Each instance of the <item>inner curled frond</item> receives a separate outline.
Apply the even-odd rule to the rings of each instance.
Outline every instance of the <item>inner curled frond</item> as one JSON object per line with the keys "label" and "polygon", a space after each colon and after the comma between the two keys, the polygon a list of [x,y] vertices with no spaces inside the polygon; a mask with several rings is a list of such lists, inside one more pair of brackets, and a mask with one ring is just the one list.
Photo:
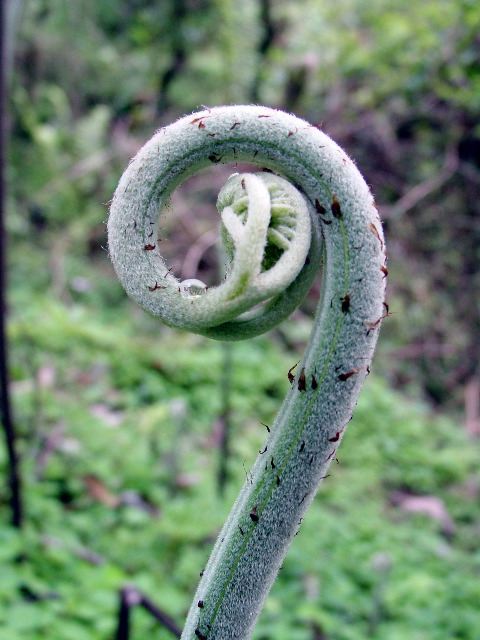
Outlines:
{"label": "inner curled frond", "polygon": [[165,280],[164,290],[177,291],[176,304],[184,307],[194,321],[203,324],[194,330],[210,337],[225,339],[238,339],[266,331],[286,317],[300,301],[304,294],[306,280],[310,282],[315,270],[306,266],[311,243],[311,223],[309,207],[303,195],[285,179],[270,173],[233,174],[221,189],[216,203],[221,219],[221,237],[227,259],[225,280],[218,286],[208,287],[198,279],[189,279],[178,283],[172,279]]}
{"label": "inner curled frond", "polygon": [[[281,256],[292,248],[292,243],[296,234],[305,223],[299,210],[306,207],[299,197],[298,192],[289,182],[278,176],[267,173],[254,174],[255,179],[261,182],[269,197],[269,219],[266,233],[261,266],[261,273],[267,271],[276,265]],[[251,185],[251,179],[248,174],[240,175],[234,174],[224,186],[219,194],[217,206],[222,217],[222,241],[229,259],[234,260],[239,238],[247,221],[249,213],[256,210],[249,207],[253,194],[247,188],[247,183]],[[302,261],[302,254],[296,254],[295,260]],[[307,257],[304,252],[303,260]]]}
{"label": "inner curled frond", "polygon": [[228,260],[226,286],[229,290],[228,299],[242,295],[247,287],[255,287],[265,300],[285,289],[296,277],[304,265],[310,244],[310,218],[305,200],[297,190],[283,178],[270,174],[234,174],[223,187],[218,197],[217,206],[222,219],[221,232],[222,240]]}

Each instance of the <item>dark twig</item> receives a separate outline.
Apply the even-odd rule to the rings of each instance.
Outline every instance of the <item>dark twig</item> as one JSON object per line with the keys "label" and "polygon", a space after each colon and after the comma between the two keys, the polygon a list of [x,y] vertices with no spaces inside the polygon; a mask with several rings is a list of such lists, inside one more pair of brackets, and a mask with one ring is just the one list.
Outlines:
{"label": "dark twig", "polygon": [[259,96],[264,70],[266,58],[270,49],[273,45],[278,29],[272,18],[272,4],[271,0],[261,0],[259,9],[261,26],[263,30],[263,36],[258,47],[259,60],[257,64],[257,68],[256,73],[251,90],[251,101],[255,103],[259,101]]}
{"label": "dark twig", "polygon": [[22,522],[21,484],[20,480],[19,461],[16,450],[16,440],[9,393],[8,364],[6,329],[6,240],[5,217],[6,188],[5,177],[6,147],[7,60],[6,39],[6,3],[0,1],[0,400],[1,418],[5,435],[9,465],[9,472],[10,500],[12,515],[12,524],[20,529]]}
{"label": "dark twig", "polygon": [[388,217],[395,218],[399,218],[417,205],[422,200],[434,192],[438,190],[454,175],[458,168],[459,164],[459,158],[456,144],[452,144],[446,149],[443,166],[437,174],[417,184],[408,191],[392,206],[382,208],[382,212]]}
{"label": "dark twig", "polygon": [[174,621],[163,611],[159,608],[133,585],[125,585],[120,591],[120,602],[117,631],[115,636],[115,640],[130,640],[130,629],[131,623],[130,610],[137,606],[141,606],[163,625],[174,637],[181,638],[181,632]]}
{"label": "dark twig", "polygon": [[187,14],[187,9],[184,0],[177,0],[173,5],[173,10],[172,23],[175,30],[172,42],[172,46],[171,61],[170,65],[165,71],[159,80],[158,85],[157,113],[161,115],[170,105],[167,94],[170,86],[175,79],[182,71],[185,65],[187,57],[186,42],[183,32],[183,23]]}
{"label": "dark twig", "polygon": [[181,630],[177,626],[173,620],[164,612],[160,609],[145,596],[141,594],[140,605],[146,610],[162,624],[173,635],[178,638],[182,637],[181,636]]}
{"label": "dark twig", "polygon": [[230,457],[231,408],[232,376],[232,342],[224,342],[223,345],[222,387],[222,411],[219,418],[220,428],[219,457],[219,466],[217,480],[219,494],[223,496],[228,479],[228,465]]}
{"label": "dark twig", "polygon": [[126,585],[120,591],[120,605],[119,609],[117,630],[115,640],[129,640],[130,636],[130,609],[139,603],[137,592],[133,587]]}

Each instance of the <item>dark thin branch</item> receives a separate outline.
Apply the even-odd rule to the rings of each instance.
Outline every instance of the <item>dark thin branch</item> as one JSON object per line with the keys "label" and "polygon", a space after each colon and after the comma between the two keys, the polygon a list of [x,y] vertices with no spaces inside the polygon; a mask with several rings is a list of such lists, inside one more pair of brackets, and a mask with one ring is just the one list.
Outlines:
{"label": "dark thin branch", "polygon": [[115,636],[115,640],[129,640],[130,636],[130,612],[131,608],[139,604],[139,597],[135,588],[129,585],[125,585],[120,591],[120,602],[117,631]]}
{"label": "dark thin branch", "polygon": [[260,5],[260,15],[264,31],[262,39],[259,46],[259,53],[263,56],[265,56],[272,45],[275,35],[275,28],[271,13],[271,0],[261,0]]}
{"label": "dark thin branch", "polygon": [[7,57],[6,38],[7,8],[5,2],[0,2],[0,402],[1,418],[5,435],[9,465],[9,472],[10,502],[12,515],[11,520],[14,526],[20,528],[22,524],[21,486],[18,456],[16,450],[16,435],[12,415],[9,388],[7,343],[6,332],[6,239],[5,216],[6,192],[5,167],[6,161],[6,121],[7,99]]}
{"label": "dark thin branch", "polygon": [[182,71],[185,65],[187,56],[186,51],[186,43],[183,34],[183,22],[187,13],[187,9],[184,0],[177,0],[173,5],[172,27],[176,30],[172,42],[172,54],[170,66],[165,71],[159,80],[158,87],[157,114],[161,115],[169,106],[168,91],[171,84]]}
{"label": "dark thin branch", "polygon": [[230,457],[230,437],[232,425],[231,416],[232,373],[232,361],[233,355],[231,342],[225,342],[223,345],[222,386],[222,410],[219,419],[220,429],[219,458],[219,465],[217,481],[219,495],[223,497],[228,479],[228,465]]}
{"label": "dark thin branch", "polygon": [[162,624],[165,628],[171,632],[171,634],[178,638],[182,637],[181,636],[181,631],[170,617],[147,598],[143,594],[139,594],[141,595],[140,605],[145,609]]}
{"label": "dark thin branch", "polygon": [[428,196],[433,192],[437,191],[454,175],[458,168],[459,164],[458,152],[455,144],[452,144],[446,151],[443,165],[439,172],[435,175],[414,186],[406,193],[392,206],[382,208],[382,213],[386,213],[386,217],[391,217],[396,218],[400,217],[416,206],[422,200]]}
{"label": "dark thin branch", "polygon": [[464,392],[465,406],[465,430],[471,435],[476,437],[480,436],[480,376],[477,375],[477,377],[473,377],[465,386]]}
{"label": "dark thin branch", "polygon": [[120,591],[120,602],[117,631],[116,630],[115,640],[130,640],[130,635],[131,621],[130,610],[137,606],[141,606],[163,625],[173,635],[177,638],[181,638],[181,631],[171,617],[159,608],[133,585],[125,585]]}
{"label": "dark thin branch", "polygon": [[262,82],[265,60],[269,51],[273,45],[277,32],[277,28],[273,20],[271,11],[272,5],[271,0],[260,0],[260,20],[263,32],[263,36],[258,47],[259,60],[257,64],[256,74],[251,91],[251,101],[256,104],[259,100],[260,87]]}

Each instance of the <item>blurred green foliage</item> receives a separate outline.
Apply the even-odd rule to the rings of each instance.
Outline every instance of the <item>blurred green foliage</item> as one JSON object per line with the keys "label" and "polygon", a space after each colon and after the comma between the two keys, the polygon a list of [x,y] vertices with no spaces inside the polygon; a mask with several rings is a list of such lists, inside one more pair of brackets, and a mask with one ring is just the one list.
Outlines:
{"label": "blurred green foliage", "polygon": [[[11,334],[15,357],[14,384],[18,423],[21,427],[28,517],[24,532],[1,529],[0,625],[8,630],[8,637],[36,640],[55,630],[55,638],[112,638],[118,605],[116,592],[125,582],[133,582],[181,624],[217,532],[266,435],[261,422],[270,423],[288,386],[287,372],[295,356],[282,350],[266,336],[233,346],[234,371],[232,385],[233,454],[229,462],[230,479],[224,500],[218,497],[215,480],[219,452],[214,427],[221,405],[222,345],[162,328],[123,302],[99,311],[95,301],[77,301],[72,307],[40,299],[30,304],[30,316],[14,324]],[[421,401],[405,400],[374,374],[369,378],[330,477],[325,480],[279,574],[254,635],[257,640],[325,637],[335,639],[422,637],[476,640],[480,618],[478,607],[478,572],[480,567],[478,491],[480,447],[449,418],[432,414]],[[135,613],[133,637],[169,638],[168,633],[140,611]],[[442,509],[436,514],[410,512],[397,495],[441,501]]]}
{"label": "blurred green foliage", "polygon": [[480,40],[480,8],[471,0],[414,3],[349,0],[319,6],[315,0],[217,0],[141,0],[118,4],[107,0],[84,0],[71,4],[32,0],[24,4],[12,76],[11,171],[11,230],[22,234],[43,232],[46,246],[54,245],[60,261],[67,248],[85,252],[102,243],[105,206],[126,163],[154,129],[201,105],[254,101],[292,111],[320,125],[352,155],[373,187],[385,225],[391,262],[389,297],[400,313],[389,324],[383,352],[394,356],[382,370],[395,385],[418,385],[431,401],[457,408],[463,401],[463,385],[479,382],[480,341],[480,300],[478,203],[480,179]]}
{"label": "blurred green foliage", "polygon": [[[286,371],[296,362],[310,325],[316,297],[308,298],[302,312],[273,335],[233,347],[232,418],[234,435],[226,497],[217,497],[218,439],[223,353],[220,345],[160,327],[127,302],[107,260],[104,223],[108,204],[124,165],[153,130],[204,103],[257,102],[293,111],[322,127],[350,152],[372,185],[385,223],[389,252],[389,302],[394,314],[385,322],[375,365],[333,469],[301,527],[255,631],[255,640],[404,640],[479,640],[478,579],[480,567],[479,442],[463,432],[460,414],[465,384],[479,377],[480,294],[478,201],[480,178],[480,4],[467,0],[416,3],[350,0],[321,5],[315,0],[155,0],[50,2],[33,0],[24,3],[11,78],[9,169],[9,285],[12,387],[25,482],[26,526],[22,532],[0,528],[0,635],[12,640],[113,638],[119,587],[132,581],[181,624],[214,538],[262,442],[265,423],[270,424],[287,389]],[[167,218],[166,252],[179,272],[191,246],[204,246],[197,268],[215,274],[218,258],[205,240],[216,187],[224,175],[218,166],[171,201],[179,219]],[[146,613],[134,612],[134,637],[169,638]],[[424,498],[423,509],[415,511],[410,498]],[[6,511],[6,488],[1,488],[0,508]],[[7,461],[0,446],[0,466],[3,472]],[[435,413],[426,406],[422,396],[435,403]]]}

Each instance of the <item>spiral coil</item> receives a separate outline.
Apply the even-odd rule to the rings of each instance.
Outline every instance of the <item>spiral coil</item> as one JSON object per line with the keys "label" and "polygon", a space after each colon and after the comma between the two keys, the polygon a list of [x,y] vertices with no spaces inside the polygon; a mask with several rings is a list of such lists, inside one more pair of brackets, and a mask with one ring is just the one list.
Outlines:
{"label": "spiral coil", "polygon": [[[118,275],[128,294],[145,309],[171,326],[226,340],[246,338],[266,331],[288,316],[304,297],[323,257],[322,293],[311,337],[301,362],[288,373],[291,387],[263,447],[218,539],[199,586],[182,635],[182,640],[248,639],[270,587],[302,519],[339,447],[369,367],[384,314],[386,255],[382,229],[373,197],[352,160],[321,130],[294,116],[259,106],[227,106],[194,113],[157,132],[132,161],[119,182],[111,207],[108,229],[110,254]],[[225,283],[209,289],[199,280],[180,281],[171,274],[158,248],[159,216],[174,189],[197,170],[224,162],[248,162],[270,171],[232,176],[222,190],[217,204],[221,218],[221,236],[229,262]]]}

